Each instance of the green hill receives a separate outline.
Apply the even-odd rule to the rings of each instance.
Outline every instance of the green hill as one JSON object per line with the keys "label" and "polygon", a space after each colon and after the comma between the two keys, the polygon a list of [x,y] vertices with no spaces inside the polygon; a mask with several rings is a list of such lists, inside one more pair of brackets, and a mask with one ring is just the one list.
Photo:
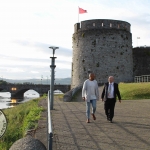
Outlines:
{"label": "green hill", "polygon": [[[21,80],[17,79],[19,80],[11,79],[3,79],[3,85],[4,83],[4,82],[13,83],[18,84],[16,83],[20,84],[21,82],[21,84],[25,83],[40,84],[50,84],[50,79],[43,78],[42,80],[40,79],[23,79]],[[69,85],[71,84],[71,78],[56,78],[54,82],[54,84]],[[0,84],[2,81],[1,79]]]}

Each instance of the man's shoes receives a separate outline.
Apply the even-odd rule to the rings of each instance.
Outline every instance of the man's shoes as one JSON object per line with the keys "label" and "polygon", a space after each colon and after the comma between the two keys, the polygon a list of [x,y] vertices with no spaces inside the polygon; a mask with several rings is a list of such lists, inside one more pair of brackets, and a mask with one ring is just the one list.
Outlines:
{"label": "man's shoes", "polygon": [[110,118],[108,114],[107,117],[107,121],[110,121]]}
{"label": "man's shoes", "polygon": [[113,123],[112,119],[110,119],[109,122],[112,123]]}
{"label": "man's shoes", "polygon": [[110,119],[111,118],[107,117],[107,121],[110,121]]}
{"label": "man's shoes", "polygon": [[93,120],[96,120],[96,118],[94,114],[91,114],[93,118]]}
{"label": "man's shoes", "polygon": [[90,123],[90,120],[88,119],[87,118],[86,123]]}

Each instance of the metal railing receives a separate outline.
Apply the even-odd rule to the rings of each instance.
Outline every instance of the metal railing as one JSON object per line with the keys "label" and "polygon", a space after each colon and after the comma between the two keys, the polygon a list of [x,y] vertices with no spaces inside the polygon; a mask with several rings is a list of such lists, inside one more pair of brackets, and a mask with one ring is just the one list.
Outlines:
{"label": "metal railing", "polygon": [[150,75],[143,75],[139,76],[135,76],[134,78],[134,82],[150,82]]}
{"label": "metal railing", "polygon": [[52,150],[53,137],[52,126],[51,118],[50,105],[50,91],[48,91],[48,150]]}

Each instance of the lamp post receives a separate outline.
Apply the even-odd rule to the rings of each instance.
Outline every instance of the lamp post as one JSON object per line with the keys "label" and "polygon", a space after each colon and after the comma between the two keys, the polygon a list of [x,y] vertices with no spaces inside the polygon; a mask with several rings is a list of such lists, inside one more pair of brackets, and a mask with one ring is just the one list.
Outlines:
{"label": "lamp post", "polygon": [[49,57],[51,58],[51,66],[50,64],[51,72],[51,79],[50,92],[50,109],[53,110],[53,106],[54,92],[53,94],[54,90],[54,70],[56,66],[55,63],[55,58],[56,58],[58,57],[54,57],[55,51],[57,49],[59,49],[59,47],[58,47],[50,46],[52,47],[48,47],[53,50],[53,57]]}
{"label": "lamp post", "polygon": [[138,46],[138,39],[140,39],[140,37],[137,37],[137,48]]}
{"label": "lamp post", "polygon": [[47,86],[48,84],[48,75],[47,77]]}
{"label": "lamp post", "polygon": [[41,86],[42,84],[43,74],[42,76],[41,74]]}
{"label": "lamp post", "polygon": [[41,96],[42,94],[42,80],[43,76],[41,74]]}

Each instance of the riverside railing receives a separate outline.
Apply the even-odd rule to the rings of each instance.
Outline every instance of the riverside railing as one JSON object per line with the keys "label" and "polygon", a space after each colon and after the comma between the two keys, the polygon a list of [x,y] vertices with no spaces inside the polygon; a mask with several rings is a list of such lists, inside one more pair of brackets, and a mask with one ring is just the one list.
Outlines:
{"label": "riverside railing", "polygon": [[51,118],[50,105],[50,91],[48,91],[48,150],[52,150],[53,137],[52,126]]}

